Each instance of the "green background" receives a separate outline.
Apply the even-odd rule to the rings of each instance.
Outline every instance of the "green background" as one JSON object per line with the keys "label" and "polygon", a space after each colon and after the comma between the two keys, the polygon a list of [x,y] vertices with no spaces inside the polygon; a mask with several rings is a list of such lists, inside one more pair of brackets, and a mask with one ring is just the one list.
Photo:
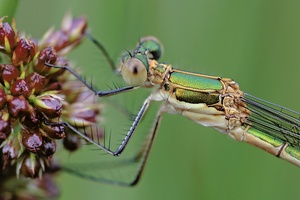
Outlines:
{"label": "green background", "polygon": [[[300,1],[264,0],[160,0],[145,1],[133,0],[95,0],[91,1],[69,0],[36,1],[35,0],[20,1],[15,15],[18,29],[38,38],[52,25],[58,26],[65,13],[70,10],[74,16],[83,15],[88,17],[89,27],[94,36],[104,43],[115,61],[125,49],[131,49],[139,37],[152,34],[158,37],[164,45],[164,53],[162,60],[178,68],[201,73],[232,78],[239,83],[242,90],[261,98],[299,111],[299,101],[300,95],[298,85],[300,70]],[[165,114],[144,174],[140,183],[135,188],[125,188],[87,181],[67,174],[61,174],[57,179],[61,192],[61,199],[227,199],[299,199],[299,191],[300,169],[261,150],[246,144],[234,141],[212,129],[203,127],[180,116]],[[114,74],[110,72],[104,59],[99,59],[99,51],[87,41],[69,56],[88,78],[93,75],[94,84],[103,89],[110,83]]]}

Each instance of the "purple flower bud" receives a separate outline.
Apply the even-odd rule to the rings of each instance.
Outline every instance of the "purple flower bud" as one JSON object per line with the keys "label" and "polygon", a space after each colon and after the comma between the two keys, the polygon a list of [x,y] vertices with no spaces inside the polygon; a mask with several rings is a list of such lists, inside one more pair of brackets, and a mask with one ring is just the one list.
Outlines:
{"label": "purple flower bud", "polygon": [[77,18],[76,18],[72,20],[72,23],[69,32],[70,32],[69,34],[71,39],[69,40],[72,42],[81,39],[84,35],[86,31],[87,26],[87,22],[86,17],[82,16]]}
{"label": "purple flower bud", "polygon": [[48,159],[51,158],[54,153],[55,153],[56,149],[56,144],[55,140],[53,140],[47,137],[43,137],[43,143],[41,147],[40,153],[44,156],[48,158]]}
{"label": "purple flower bud", "polygon": [[[5,163],[9,163],[7,162],[15,159],[19,156],[21,148],[20,144],[19,139],[17,136],[17,134],[10,134],[10,135],[7,140],[6,140],[4,145],[2,149],[2,152],[4,157]],[[5,167],[4,165],[3,167]]]}
{"label": "purple flower bud", "polygon": [[40,150],[43,143],[42,142],[42,137],[39,132],[29,132],[29,130],[27,129],[21,129],[22,143],[25,147],[25,148],[31,152],[35,153]]}
{"label": "purple flower bud", "polygon": [[40,112],[44,114],[49,119],[60,117],[62,110],[62,104],[58,97],[56,97],[53,95],[40,95],[42,96],[37,96],[33,101],[34,104],[36,109]]}
{"label": "purple flower bud", "polygon": [[57,57],[56,52],[53,47],[48,47],[44,49],[39,53],[37,60],[37,62],[33,67],[34,71],[38,73],[39,74],[43,75],[47,75],[51,70],[55,70],[50,67],[46,66],[45,63],[54,64],[55,64]]}
{"label": "purple flower bud", "polygon": [[63,144],[66,149],[70,151],[74,151],[78,149],[80,146],[80,140],[77,135],[70,133],[68,133],[66,138],[63,139]]}
{"label": "purple flower bud", "polygon": [[39,173],[39,172],[41,169],[41,165],[37,155],[33,154],[34,153],[29,153],[24,159],[22,163],[21,170],[22,174],[26,177],[29,177],[34,178],[38,177]]}
{"label": "purple flower bud", "polygon": [[28,111],[29,106],[28,106],[29,104],[23,96],[13,97],[15,96],[9,96],[7,97],[8,101],[8,105],[7,106],[9,114],[13,117],[21,117],[20,113],[21,114],[22,114]]}
{"label": "purple flower bud", "polygon": [[28,104],[28,109],[25,111],[21,111],[19,117],[19,121],[25,129],[26,128],[33,129],[37,129],[39,124],[39,117],[35,108],[30,104]]}
{"label": "purple flower bud", "polygon": [[43,130],[47,136],[53,139],[61,139],[66,137],[65,131],[65,127],[62,125],[47,125],[43,123],[41,123],[42,132]]}
{"label": "purple flower bud", "polygon": [[10,134],[12,129],[10,121],[9,114],[4,112],[3,112],[0,117],[0,139],[7,139],[7,138]]}

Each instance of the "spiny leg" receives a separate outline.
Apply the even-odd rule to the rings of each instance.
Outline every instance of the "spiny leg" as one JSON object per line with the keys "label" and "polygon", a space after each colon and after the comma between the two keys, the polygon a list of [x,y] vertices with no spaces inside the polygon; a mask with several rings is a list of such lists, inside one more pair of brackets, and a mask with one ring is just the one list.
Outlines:
{"label": "spiny leg", "polygon": [[156,136],[156,134],[160,124],[163,112],[163,107],[160,108],[158,112],[154,123],[151,131],[148,135],[146,140],[143,146],[138,153],[134,158],[135,161],[139,161],[141,158],[141,163],[139,167],[136,175],[132,182],[128,185],[131,186],[133,186],[137,184],[139,181],[142,175],[148,159],[153,143]]}
{"label": "spiny leg", "polygon": [[[49,63],[45,63],[45,65],[49,67],[63,69],[68,71],[69,72],[80,81],[90,90],[96,95],[100,97],[113,95],[127,91],[129,91],[137,88],[138,87],[128,86],[124,87],[115,89],[114,90],[100,91],[95,90],[91,84],[90,84],[86,81],[76,72],[71,68],[68,66],[57,66]],[[86,37],[90,39],[98,48],[101,51],[105,58],[107,62],[111,68],[116,73],[117,73],[116,70],[117,70],[115,64],[109,55],[107,51],[101,43],[93,37],[90,33],[86,33]]]}
{"label": "spiny leg", "polygon": [[[112,168],[117,167],[121,167],[130,166],[134,164],[138,164],[138,166],[135,173],[134,174],[134,178],[130,181],[116,181],[112,179],[90,175],[85,174],[84,171],[80,171],[64,166],[64,170],[69,172],[77,176],[94,181],[99,182],[118,185],[122,186],[131,187],[136,185],[139,181],[142,175],[150,153],[157,132],[161,121],[163,112],[164,112],[163,107],[161,107],[156,116],[153,126],[151,130],[148,134],[144,142],[144,143],[137,153],[131,158],[120,160],[110,163],[110,167]],[[103,165],[99,165],[100,168]]]}
{"label": "spiny leg", "polygon": [[59,66],[53,65],[49,63],[45,63],[45,65],[49,67],[58,68],[66,70],[76,77],[79,81],[80,81],[90,90],[96,95],[100,97],[106,96],[110,96],[127,91],[133,90],[137,88],[139,87],[128,86],[121,88],[114,89],[112,90],[102,91],[98,91],[93,88],[91,84],[88,83],[79,76],[81,75],[78,74],[72,69],[68,66]]}
{"label": "spiny leg", "polygon": [[79,135],[83,138],[87,140],[87,141],[108,153],[114,156],[118,156],[122,153],[129,141],[135,130],[142,118],[144,114],[147,110],[152,99],[152,98],[151,94],[144,102],[142,106],[134,120],[128,132],[125,136],[122,142],[117,149],[118,150],[113,151],[105,146],[99,143],[98,140],[96,141],[91,138],[86,134],[81,132],[69,123],[67,122],[57,122],[53,123],[53,122],[44,121],[45,124],[48,125],[55,126],[62,125],[68,128],[74,132],[75,133]]}
{"label": "spiny leg", "polygon": [[112,69],[113,70],[116,72],[116,67],[114,62],[109,55],[109,54],[101,43],[93,37],[90,33],[86,33],[86,35],[100,50],[104,56],[106,60]]}

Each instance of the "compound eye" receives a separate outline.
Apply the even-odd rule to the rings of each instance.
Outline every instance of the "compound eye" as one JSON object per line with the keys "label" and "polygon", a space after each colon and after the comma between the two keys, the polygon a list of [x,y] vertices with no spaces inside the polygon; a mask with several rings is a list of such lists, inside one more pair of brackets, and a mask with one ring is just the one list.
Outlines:
{"label": "compound eye", "polygon": [[139,45],[143,46],[144,48],[148,50],[148,53],[151,54],[147,56],[151,59],[153,59],[158,60],[161,56],[163,52],[163,47],[161,43],[156,37],[152,36],[146,36],[142,38],[141,38],[139,42]]}
{"label": "compound eye", "polygon": [[131,58],[124,62],[124,63],[121,69],[121,73],[124,80],[128,85],[135,86],[140,86],[146,81],[147,77],[147,72],[146,68],[142,62],[139,59],[135,58]]}

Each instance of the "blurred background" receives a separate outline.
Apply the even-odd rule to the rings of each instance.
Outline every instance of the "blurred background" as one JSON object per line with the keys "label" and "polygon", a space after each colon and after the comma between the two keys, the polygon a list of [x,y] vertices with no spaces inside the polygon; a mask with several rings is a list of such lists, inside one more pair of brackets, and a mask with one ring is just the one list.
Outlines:
{"label": "blurred background", "polygon": [[[164,46],[164,53],[161,60],[180,69],[231,78],[238,82],[242,90],[269,101],[300,111],[299,101],[300,95],[298,84],[300,69],[300,1],[262,0],[243,1],[225,0],[151,0],[92,0],[83,2],[79,0],[64,0],[40,1],[28,0],[19,2],[15,15],[18,30],[29,33],[35,38],[40,38],[47,29],[52,25],[58,28],[65,13],[69,11],[75,16],[83,15],[87,17],[91,33],[102,42],[116,61],[125,50],[133,48],[139,37],[147,35],[157,36]],[[237,142],[213,129],[203,127],[180,116],[165,113],[144,174],[139,184],[131,189],[89,181],[64,173],[60,174],[56,179],[61,191],[61,199],[191,199],[298,199],[300,194],[299,185],[300,169],[261,150],[244,143]],[[105,89],[112,85],[114,80],[118,80],[122,83],[121,79],[116,79],[104,59],[96,48],[87,40],[68,56],[87,78],[92,77],[98,88]],[[137,97],[128,93],[124,97],[129,105],[130,99]],[[136,104],[131,111],[135,113],[140,104]],[[116,119],[116,124],[122,123]]]}

